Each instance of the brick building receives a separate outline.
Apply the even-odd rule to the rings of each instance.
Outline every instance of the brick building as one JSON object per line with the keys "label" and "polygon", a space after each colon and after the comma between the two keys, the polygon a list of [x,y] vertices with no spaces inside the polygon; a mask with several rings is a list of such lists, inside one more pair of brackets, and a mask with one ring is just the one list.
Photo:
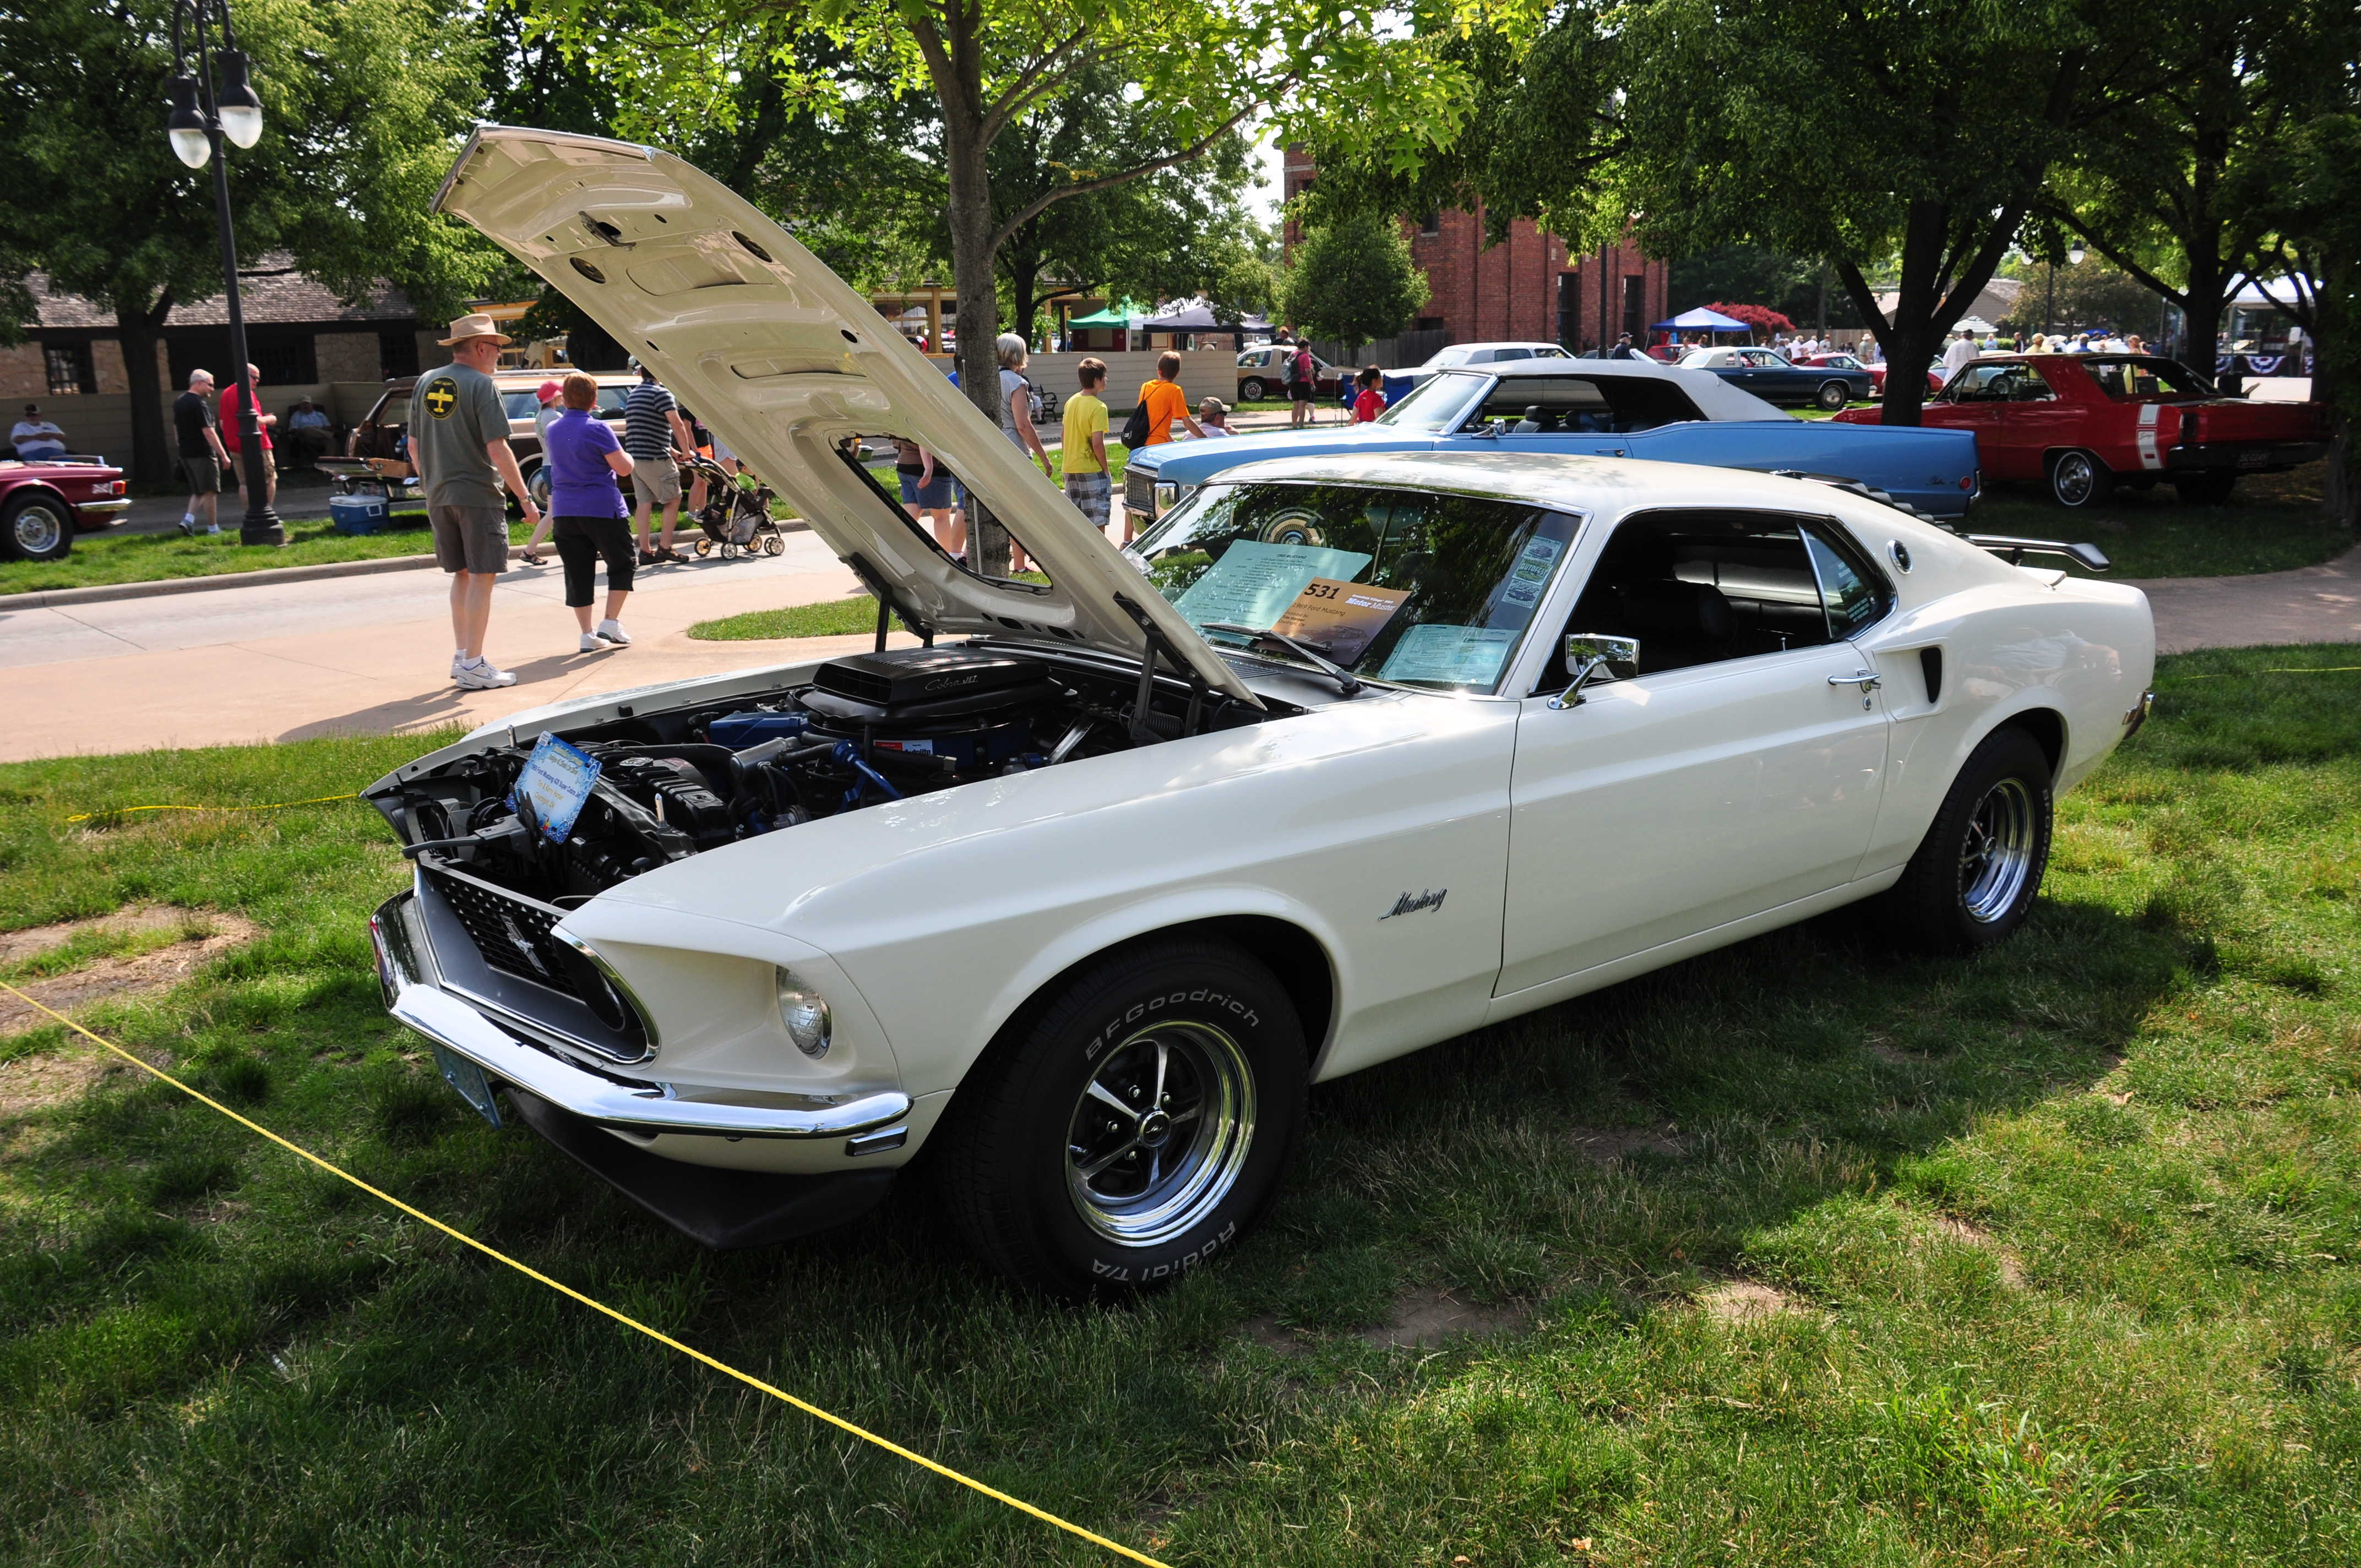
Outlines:
{"label": "brick building", "polygon": [[[1521,218],[1512,221],[1506,241],[1487,246],[1481,209],[1430,213],[1423,222],[1404,222],[1414,260],[1429,279],[1430,299],[1410,334],[1427,352],[1451,343],[1505,340],[1555,341],[1577,351],[1610,345],[1622,331],[1644,345],[1647,324],[1668,316],[1669,263],[1646,259],[1627,244],[1572,256],[1562,239]],[[1309,156],[1291,147],[1284,153],[1284,191],[1290,203],[1317,175]],[[1291,222],[1286,236],[1290,247],[1296,236]]]}
{"label": "brick building", "polygon": [[[422,332],[414,310],[398,290],[387,287],[370,300],[345,305],[327,289],[294,272],[289,257],[266,255],[239,275],[250,353],[265,386],[311,386],[338,382],[378,382],[390,376],[416,374],[423,354],[432,364],[437,332]],[[25,345],[0,350],[0,400],[117,394],[129,390],[113,313],[76,295],[50,292],[45,276],[30,277],[37,309]],[[185,384],[188,370],[202,366],[226,381],[230,367],[225,297],[176,306],[164,325],[158,358],[167,394]]]}

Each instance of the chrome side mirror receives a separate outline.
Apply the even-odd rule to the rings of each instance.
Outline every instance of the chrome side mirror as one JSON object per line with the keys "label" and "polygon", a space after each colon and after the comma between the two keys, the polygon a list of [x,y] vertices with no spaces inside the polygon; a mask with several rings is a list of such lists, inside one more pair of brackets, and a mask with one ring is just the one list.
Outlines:
{"label": "chrome side mirror", "polygon": [[1583,688],[1602,667],[1620,665],[1635,674],[1641,647],[1637,639],[1602,634],[1580,633],[1566,635],[1564,657],[1572,680],[1565,691],[1550,699],[1547,706],[1554,710],[1581,705]]}

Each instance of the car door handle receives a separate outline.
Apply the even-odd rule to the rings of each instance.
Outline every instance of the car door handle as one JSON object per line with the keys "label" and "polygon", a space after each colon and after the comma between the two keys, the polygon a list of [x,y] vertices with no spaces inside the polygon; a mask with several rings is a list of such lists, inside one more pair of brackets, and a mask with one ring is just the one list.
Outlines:
{"label": "car door handle", "polygon": [[1850,675],[1830,675],[1826,679],[1829,687],[1856,686],[1861,693],[1863,709],[1868,710],[1872,705],[1872,693],[1883,687],[1882,676],[1873,671],[1863,670]]}

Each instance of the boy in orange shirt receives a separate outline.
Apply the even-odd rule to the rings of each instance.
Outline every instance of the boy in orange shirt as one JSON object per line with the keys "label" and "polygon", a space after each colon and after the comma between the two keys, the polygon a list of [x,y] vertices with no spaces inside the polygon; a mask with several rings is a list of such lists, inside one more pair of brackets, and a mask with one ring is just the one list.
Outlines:
{"label": "boy in orange shirt", "polygon": [[1142,386],[1137,401],[1147,408],[1149,423],[1148,445],[1170,443],[1170,425],[1177,418],[1193,436],[1202,438],[1204,432],[1189,411],[1189,400],[1176,380],[1182,363],[1178,352],[1167,351],[1158,360],[1156,379]]}

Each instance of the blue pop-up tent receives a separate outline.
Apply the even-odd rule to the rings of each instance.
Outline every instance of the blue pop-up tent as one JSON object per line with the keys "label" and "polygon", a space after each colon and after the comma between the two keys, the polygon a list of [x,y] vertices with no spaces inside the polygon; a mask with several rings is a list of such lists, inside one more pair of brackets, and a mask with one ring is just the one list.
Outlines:
{"label": "blue pop-up tent", "polygon": [[1653,331],[1672,331],[1751,332],[1748,324],[1705,307],[1697,307],[1668,320],[1653,323]]}

